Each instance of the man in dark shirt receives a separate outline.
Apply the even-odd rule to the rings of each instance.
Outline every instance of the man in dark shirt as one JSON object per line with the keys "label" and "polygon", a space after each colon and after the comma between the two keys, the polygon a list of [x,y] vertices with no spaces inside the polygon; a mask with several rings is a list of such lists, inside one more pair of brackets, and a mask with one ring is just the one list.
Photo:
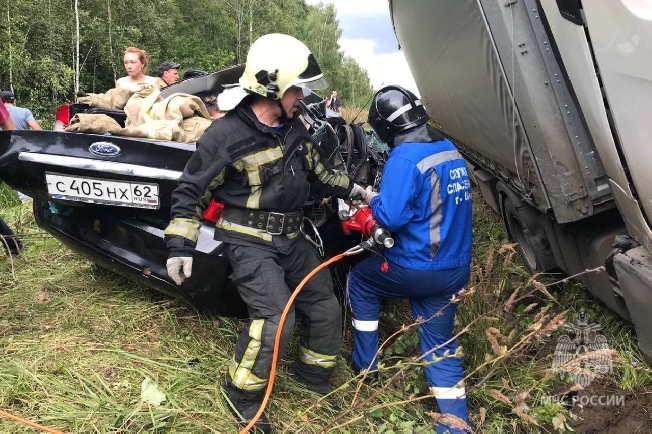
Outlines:
{"label": "man in dark shirt", "polygon": [[333,90],[330,98],[328,102],[328,108],[340,114],[341,102],[337,95],[337,91]]}
{"label": "man in dark shirt", "polygon": [[180,68],[180,64],[167,61],[161,64],[158,69],[158,77],[156,81],[159,88],[165,87],[174,83],[179,80],[179,76],[178,69]]}

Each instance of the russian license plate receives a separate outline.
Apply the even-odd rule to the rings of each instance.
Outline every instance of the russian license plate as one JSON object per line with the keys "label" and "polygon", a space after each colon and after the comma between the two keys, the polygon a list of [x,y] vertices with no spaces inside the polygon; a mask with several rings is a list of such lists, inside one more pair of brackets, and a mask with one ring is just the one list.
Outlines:
{"label": "russian license plate", "polygon": [[110,205],[155,209],[159,209],[159,189],[157,184],[145,183],[125,182],[95,178],[64,175],[46,172],[46,177],[48,192],[52,198]]}

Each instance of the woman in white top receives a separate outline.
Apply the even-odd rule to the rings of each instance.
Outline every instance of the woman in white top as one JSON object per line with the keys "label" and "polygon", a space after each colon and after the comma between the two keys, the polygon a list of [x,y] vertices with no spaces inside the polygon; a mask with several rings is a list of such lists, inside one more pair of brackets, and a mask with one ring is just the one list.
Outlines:
{"label": "woman in white top", "polygon": [[126,77],[122,77],[116,80],[116,88],[124,88],[135,92],[139,90],[141,83],[146,83],[156,85],[156,77],[146,75],[148,61],[147,56],[145,51],[135,47],[129,47],[125,50],[123,59],[125,69],[128,75]]}

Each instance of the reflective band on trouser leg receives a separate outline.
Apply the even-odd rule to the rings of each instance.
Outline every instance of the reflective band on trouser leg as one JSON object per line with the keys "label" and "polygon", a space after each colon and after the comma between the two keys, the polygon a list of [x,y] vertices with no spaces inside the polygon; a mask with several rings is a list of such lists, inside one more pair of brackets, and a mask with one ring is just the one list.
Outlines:
{"label": "reflective band on trouser leg", "polygon": [[462,398],[465,398],[465,387],[430,387],[430,394],[438,399],[450,400]]}
{"label": "reflective band on trouser leg", "polygon": [[229,368],[229,375],[234,386],[244,390],[253,391],[260,391],[266,387],[268,379],[262,379],[253,374],[252,369],[261,346],[262,333],[265,319],[258,319],[252,321],[249,327],[249,337],[251,338],[240,362],[236,361],[234,356]]}
{"label": "reflective band on trouser leg", "polygon": [[459,387],[430,387],[430,393],[437,401],[441,414],[453,416],[461,420],[448,419],[450,420],[441,420],[435,428],[436,433],[451,433],[455,434],[462,433],[468,433],[469,431],[464,429],[464,422],[470,427],[468,419],[467,407],[466,403],[465,386]]}
{"label": "reflective band on trouser leg", "polygon": [[326,355],[315,352],[308,349],[300,345],[300,353],[299,357],[301,361],[307,365],[311,365],[318,366],[324,368],[334,368],[336,361],[336,355]]}
{"label": "reflective band on trouser leg", "polygon": [[355,320],[355,318],[352,322],[354,328],[357,330],[365,332],[377,331],[378,327],[379,321],[369,321]]}
{"label": "reflective band on trouser leg", "polygon": [[353,319],[354,350],[352,356],[352,361],[355,369],[368,369],[373,370],[377,369],[378,359],[376,356],[378,349],[378,320],[359,320]]}

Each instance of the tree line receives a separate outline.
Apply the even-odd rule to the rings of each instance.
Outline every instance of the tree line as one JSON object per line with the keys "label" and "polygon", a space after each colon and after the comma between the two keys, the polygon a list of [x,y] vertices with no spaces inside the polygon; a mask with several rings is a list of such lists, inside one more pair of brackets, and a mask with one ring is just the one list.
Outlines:
{"label": "tree line", "polygon": [[83,0],[4,0],[4,17],[0,17],[0,84],[3,89],[13,89],[20,105],[29,106],[37,118],[50,120],[57,106],[72,101],[78,88],[86,92],[101,93],[114,86],[115,79],[125,75],[122,58],[125,47],[134,46],[147,50],[150,63],[148,73],[155,76],[159,63],[168,60],[181,64],[180,73],[189,68],[213,71],[245,61],[248,48],[255,39],[264,34],[274,32],[290,34],[305,42],[312,50],[332,88],[337,90],[344,105],[364,106],[373,93],[367,72],[340,51],[338,41],[342,32],[332,4],[307,5],[304,0]]}

